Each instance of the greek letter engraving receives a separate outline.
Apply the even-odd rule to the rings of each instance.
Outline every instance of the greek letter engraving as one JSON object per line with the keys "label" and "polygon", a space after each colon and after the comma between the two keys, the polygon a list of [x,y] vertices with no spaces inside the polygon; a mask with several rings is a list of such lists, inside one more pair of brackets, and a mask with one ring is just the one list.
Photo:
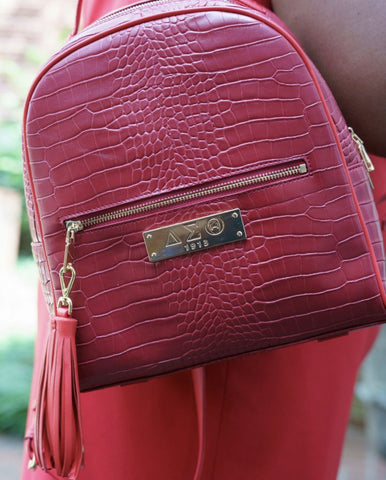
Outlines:
{"label": "greek letter engraving", "polygon": [[200,240],[202,237],[201,232],[197,223],[191,223],[193,224],[184,225],[184,227],[187,231],[188,229],[189,234],[186,240],[187,242],[191,242]]}
{"label": "greek letter engraving", "polygon": [[170,247],[178,245],[180,245],[182,242],[178,236],[171,230],[168,233],[167,240],[165,246],[166,247]]}

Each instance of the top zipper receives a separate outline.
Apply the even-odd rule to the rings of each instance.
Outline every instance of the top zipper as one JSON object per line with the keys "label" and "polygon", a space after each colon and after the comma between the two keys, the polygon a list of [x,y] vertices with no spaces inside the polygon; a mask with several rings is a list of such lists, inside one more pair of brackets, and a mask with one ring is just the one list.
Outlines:
{"label": "top zipper", "polygon": [[89,27],[94,26],[109,20],[111,19],[122,15],[129,11],[135,10],[138,8],[145,6],[162,4],[163,3],[167,3],[171,1],[169,0],[150,0],[148,1],[140,2],[128,7],[123,8],[111,13],[104,16],[100,18],[91,24]]}
{"label": "top zipper", "polygon": [[[123,15],[130,11],[134,11],[140,8],[145,7],[169,3],[172,0],[149,0],[147,1],[139,2],[133,5],[119,9],[103,16],[98,19],[83,29],[79,34],[83,33],[83,32],[88,30],[88,29],[110,20]],[[266,13],[262,7],[261,9],[257,3],[255,9],[261,13]],[[245,7],[251,7],[247,4],[244,4],[241,0],[238,3]]]}

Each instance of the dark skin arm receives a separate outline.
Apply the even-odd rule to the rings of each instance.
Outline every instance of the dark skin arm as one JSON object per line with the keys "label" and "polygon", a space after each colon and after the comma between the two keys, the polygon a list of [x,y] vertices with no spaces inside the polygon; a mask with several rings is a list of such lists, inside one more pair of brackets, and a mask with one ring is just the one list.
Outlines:
{"label": "dark skin arm", "polygon": [[370,2],[359,0],[272,0],[273,10],[290,28],[295,34],[303,47],[319,69],[329,85],[348,123],[365,142],[368,151],[386,157],[386,6],[385,0],[374,0]]}

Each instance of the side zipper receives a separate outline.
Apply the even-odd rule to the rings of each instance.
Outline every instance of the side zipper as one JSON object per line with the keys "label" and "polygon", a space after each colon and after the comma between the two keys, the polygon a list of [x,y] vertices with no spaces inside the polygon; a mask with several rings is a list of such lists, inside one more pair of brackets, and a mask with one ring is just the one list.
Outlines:
{"label": "side zipper", "polygon": [[353,128],[349,127],[348,128],[348,129],[353,140],[355,142],[367,172],[369,183],[372,189],[374,189],[374,185],[372,181],[369,173],[375,170],[375,168],[367,152],[362,139],[354,132]]}

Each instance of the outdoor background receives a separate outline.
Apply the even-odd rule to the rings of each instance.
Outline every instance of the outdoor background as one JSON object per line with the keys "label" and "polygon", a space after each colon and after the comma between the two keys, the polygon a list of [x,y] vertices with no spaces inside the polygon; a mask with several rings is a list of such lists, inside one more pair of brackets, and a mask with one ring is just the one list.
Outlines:
{"label": "outdoor background", "polygon": [[0,313],[0,480],[15,480],[19,478],[26,413],[32,370],[33,347],[36,319],[36,298],[38,275],[30,251],[30,240],[24,204],[23,191],[21,151],[21,122],[24,100],[31,84],[39,69],[66,39],[72,26],[76,1],[72,0],[0,0]]}
{"label": "outdoor background", "polygon": [[[38,277],[29,246],[30,240],[23,196],[21,148],[21,122],[24,99],[33,80],[40,68],[65,40],[70,31],[75,13],[76,1],[42,0],[1,0],[0,7],[0,309],[0,480],[15,480],[19,478],[25,420],[32,370],[33,348],[36,320],[36,296]],[[383,338],[361,376],[362,380],[358,386],[339,476],[339,480],[386,480],[386,441],[386,338]]]}

